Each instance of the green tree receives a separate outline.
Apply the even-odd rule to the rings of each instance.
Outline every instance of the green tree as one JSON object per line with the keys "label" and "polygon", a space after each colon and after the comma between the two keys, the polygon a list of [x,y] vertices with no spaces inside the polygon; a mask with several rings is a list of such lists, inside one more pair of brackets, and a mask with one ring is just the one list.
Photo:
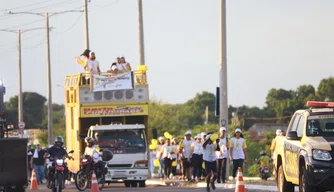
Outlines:
{"label": "green tree", "polygon": [[318,96],[320,101],[334,101],[334,77],[328,77],[330,78],[322,79],[319,85],[318,84],[317,95]]}
{"label": "green tree", "polygon": [[[45,97],[37,93],[33,92],[23,92],[22,96],[23,100],[23,115],[24,121],[26,124],[26,128],[39,128],[44,118],[44,112],[43,108],[46,101]],[[18,96],[15,96],[10,98],[8,102],[5,103],[6,111],[7,109],[6,117],[8,121],[9,122],[15,125],[17,125],[18,121]]]}
{"label": "green tree", "polygon": [[305,108],[305,105],[308,100],[309,99],[315,96],[315,88],[311,85],[302,85],[297,88],[297,89],[294,93],[293,97],[293,101],[292,105],[293,109],[292,111],[294,112],[295,110]]}

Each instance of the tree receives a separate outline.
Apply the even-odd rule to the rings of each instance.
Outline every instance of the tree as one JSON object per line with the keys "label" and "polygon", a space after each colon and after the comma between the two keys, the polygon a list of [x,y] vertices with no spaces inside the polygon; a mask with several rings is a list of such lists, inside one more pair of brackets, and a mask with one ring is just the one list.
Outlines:
{"label": "tree", "polygon": [[315,95],[315,88],[311,85],[302,85],[297,88],[298,89],[294,92],[293,99],[293,104],[292,102],[293,111],[297,110],[295,109],[300,109],[305,108],[305,105],[308,99],[309,99]]}
{"label": "tree", "polygon": [[322,79],[319,85],[318,84],[317,95],[318,96],[320,101],[334,101],[334,77],[328,77],[330,78]]}
{"label": "tree", "polygon": [[[26,124],[26,128],[35,128],[40,127],[41,123],[43,122],[44,116],[43,108],[46,101],[45,97],[37,93],[33,92],[24,92],[22,93],[23,103],[23,115],[24,121]],[[18,96],[15,96],[10,98],[8,102],[5,103],[6,111],[7,109],[6,117],[8,121],[9,122],[15,125],[17,125],[18,121]]]}

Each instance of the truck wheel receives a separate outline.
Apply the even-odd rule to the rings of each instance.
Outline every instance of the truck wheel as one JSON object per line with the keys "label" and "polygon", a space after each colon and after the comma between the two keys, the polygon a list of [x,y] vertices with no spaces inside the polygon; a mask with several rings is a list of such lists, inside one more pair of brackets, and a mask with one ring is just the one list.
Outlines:
{"label": "truck wheel", "polygon": [[292,192],[296,191],[294,189],[294,185],[291,183],[286,181],[285,175],[284,174],[282,165],[281,164],[278,170],[278,178],[277,182],[278,190],[280,192]]}
{"label": "truck wheel", "polygon": [[305,166],[302,166],[300,171],[299,186],[299,191],[302,192],[316,192],[320,190],[318,188],[318,190],[313,187],[309,186],[309,185],[307,181],[306,169]]}
{"label": "truck wheel", "polygon": [[144,179],[143,181],[139,181],[139,187],[146,187],[146,181]]}
{"label": "truck wheel", "polygon": [[126,187],[130,187],[130,181],[124,181],[125,188]]}
{"label": "truck wheel", "polygon": [[131,186],[132,187],[137,187],[138,183],[137,181],[132,181],[130,182]]}

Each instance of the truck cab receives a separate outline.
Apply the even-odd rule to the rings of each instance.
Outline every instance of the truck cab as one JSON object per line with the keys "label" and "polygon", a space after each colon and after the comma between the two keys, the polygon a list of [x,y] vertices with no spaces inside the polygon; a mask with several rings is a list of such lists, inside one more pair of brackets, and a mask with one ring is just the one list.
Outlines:
{"label": "truck cab", "polygon": [[145,181],[148,177],[148,162],[147,139],[145,132],[145,125],[141,124],[129,124],[125,125],[119,124],[112,124],[108,125],[98,125],[90,127],[87,135],[95,139],[100,149],[104,149],[112,151],[113,155],[113,159],[107,162],[108,169],[108,173],[106,175],[106,182],[114,182],[123,181],[126,187],[130,187],[131,186],[135,187],[139,184],[139,187],[145,187]]}
{"label": "truck cab", "polygon": [[294,185],[299,186],[299,191],[306,192],[333,190],[334,186],[333,180],[334,176],[334,102],[315,102],[311,101],[306,104],[311,108],[307,109],[297,110],[294,114],[291,120],[288,128],[286,137],[282,136],[278,136],[276,139],[276,146],[275,150],[276,154],[275,163],[275,167],[277,171],[278,187],[279,191],[284,192],[289,192],[294,191]]}

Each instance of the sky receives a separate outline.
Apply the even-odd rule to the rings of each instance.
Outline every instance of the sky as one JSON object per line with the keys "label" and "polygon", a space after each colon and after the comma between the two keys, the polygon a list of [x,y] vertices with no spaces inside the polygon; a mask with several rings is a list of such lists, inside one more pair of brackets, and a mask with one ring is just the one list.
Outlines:
{"label": "sky", "polygon": [[[294,90],[301,85],[313,85],[316,89],[321,80],[333,76],[334,36],[334,1],[330,0],[227,0],[227,58],[228,104],[234,106],[242,105],[263,107],[269,90],[273,88],[279,89]],[[169,103],[184,103],[203,91],[215,93],[215,89],[219,84],[219,0],[143,0],[145,55],[151,98]],[[7,90],[5,101],[18,94],[18,67],[17,34],[2,31],[6,30],[28,30],[21,35],[23,91],[32,91],[47,96],[45,18],[30,14],[8,14],[8,10],[13,13],[26,12],[40,13],[49,12],[59,12],[73,10],[82,10],[84,0],[0,0],[0,54],[2,58],[0,65],[0,77],[4,82]],[[89,4],[89,30],[90,48],[95,52],[102,71],[106,71],[117,56],[124,55],[133,68],[137,68],[139,60],[137,0],[92,0]],[[75,62],[74,58],[84,50],[84,18],[82,12],[70,12],[52,16],[49,21],[52,28],[50,35],[52,89],[52,99],[54,103],[64,104],[64,79],[67,74],[82,73],[82,67]]]}

